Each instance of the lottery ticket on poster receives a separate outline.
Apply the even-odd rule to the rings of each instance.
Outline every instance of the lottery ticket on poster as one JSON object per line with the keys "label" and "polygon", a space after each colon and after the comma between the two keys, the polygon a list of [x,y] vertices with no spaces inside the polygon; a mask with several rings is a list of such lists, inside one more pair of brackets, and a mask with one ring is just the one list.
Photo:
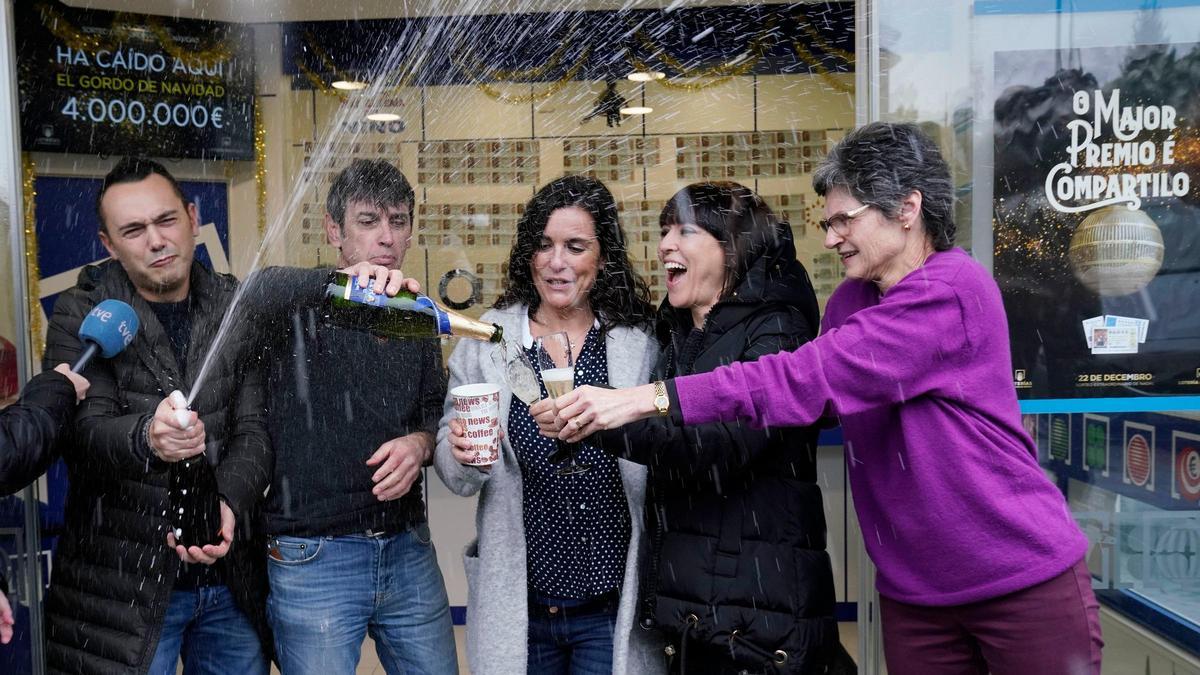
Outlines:
{"label": "lottery ticket on poster", "polygon": [[1133,354],[1138,352],[1138,345],[1145,342],[1149,321],[1144,319],[1110,315],[1103,315],[1087,319],[1081,322],[1087,345],[1093,355],[1108,354]]}
{"label": "lottery ticket on poster", "polygon": [[1091,354],[1116,354],[1137,353],[1138,345],[1136,329],[1131,327],[1104,327],[1093,329]]}
{"label": "lottery ticket on poster", "polygon": [[1132,328],[1136,331],[1138,343],[1144,343],[1148,329],[1149,321],[1145,319],[1127,317],[1110,315],[1104,315],[1104,324],[1108,327],[1115,327]]}

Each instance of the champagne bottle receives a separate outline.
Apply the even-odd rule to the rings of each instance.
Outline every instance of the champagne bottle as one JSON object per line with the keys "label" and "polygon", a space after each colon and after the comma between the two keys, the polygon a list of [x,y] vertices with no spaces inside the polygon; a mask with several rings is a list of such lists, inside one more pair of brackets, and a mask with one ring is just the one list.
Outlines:
{"label": "champagne bottle", "polygon": [[403,290],[394,296],[375,293],[371,287],[359,287],[355,279],[341,272],[334,272],[326,289],[331,321],[340,325],[367,330],[387,337],[402,338],[420,338],[442,336],[468,337],[484,341],[501,342],[503,335],[500,325],[484,323],[440,306],[427,296]]}
{"label": "champagne bottle", "polygon": [[[217,483],[213,467],[209,464],[206,453],[197,456],[171,464],[168,474],[169,481],[168,492],[171,525],[177,543],[186,547],[220,543],[220,508]],[[189,420],[186,399],[180,391],[174,391],[169,397],[182,426]]]}
{"label": "champagne bottle", "polygon": [[172,526],[176,542],[186,547],[220,543],[220,508],[215,473],[204,455],[173,463],[169,471],[169,496]]}

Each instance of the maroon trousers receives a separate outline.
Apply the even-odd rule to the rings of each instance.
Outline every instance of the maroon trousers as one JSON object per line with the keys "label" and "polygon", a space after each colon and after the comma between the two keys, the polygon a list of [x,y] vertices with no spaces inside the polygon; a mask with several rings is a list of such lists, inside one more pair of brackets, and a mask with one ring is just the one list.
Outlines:
{"label": "maroon trousers", "polygon": [[1100,675],[1103,643],[1098,613],[1099,607],[1091,588],[1091,579],[1084,560],[1062,574],[1035,586],[992,599],[957,606],[941,607],[916,606],[881,597],[881,613],[885,655],[890,675],[1055,675]]}

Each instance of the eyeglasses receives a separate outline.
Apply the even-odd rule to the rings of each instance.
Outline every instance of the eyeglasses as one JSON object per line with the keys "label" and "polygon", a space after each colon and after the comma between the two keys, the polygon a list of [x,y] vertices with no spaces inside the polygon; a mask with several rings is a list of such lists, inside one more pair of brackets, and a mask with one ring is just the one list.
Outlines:
{"label": "eyeglasses", "polygon": [[850,225],[853,220],[864,213],[872,205],[868,204],[864,204],[859,207],[833,216],[828,219],[821,219],[818,224],[821,230],[826,233],[831,230],[839,236],[846,236],[849,232]]}

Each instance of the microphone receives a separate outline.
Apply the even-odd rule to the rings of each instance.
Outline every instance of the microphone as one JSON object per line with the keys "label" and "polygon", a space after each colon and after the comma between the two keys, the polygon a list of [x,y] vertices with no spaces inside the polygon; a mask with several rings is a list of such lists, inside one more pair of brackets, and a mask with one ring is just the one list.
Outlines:
{"label": "microphone", "polygon": [[110,358],[118,354],[133,341],[139,327],[139,321],[134,309],[129,305],[119,300],[107,299],[97,304],[85,317],[80,327],[78,335],[85,346],[84,351],[72,366],[70,371],[80,373],[97,353],[106,358]]}

